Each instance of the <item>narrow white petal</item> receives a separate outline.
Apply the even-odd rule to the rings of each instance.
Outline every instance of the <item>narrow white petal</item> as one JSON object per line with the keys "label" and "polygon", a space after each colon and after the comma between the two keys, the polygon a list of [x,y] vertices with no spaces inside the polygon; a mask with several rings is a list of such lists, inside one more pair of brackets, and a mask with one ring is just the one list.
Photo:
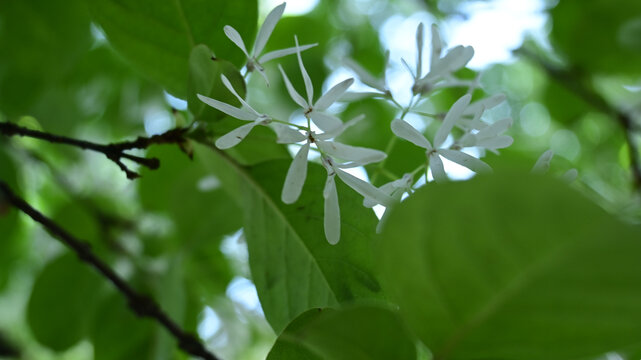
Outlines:
{"label": "narrow white petal", "polygon": [[264,48],[277,23],[280,19],[285,9],[286,4],[282,3],[273,9],[267,16],[258,33],[253,49],[252,53],[255,57],[260,54]]}
{"label": "narrow white petal", "polygon": [[336,187],[334,179],[334,175],[330,175],[327,179],[323,192],[324,200],[324,229],[327,241],[331,244],[334,245],[338,243],[340,239],[341,228],[340,217],[340,211]]}
{"label": "narrow white petal", "polygon": [[416,34],[417,54],[417,55],[416,77],[420,77],[422,73],[423,46],[424,44],[424,31],[423,29],[424,27],[422,22],[418,25]]}
{"label": "narrow white petal", "polygon": [[561,179],[567,183],[572,183],[578,176],[578,170],[574,168],[572,168],[565,172],[561,178]]}
{"label": "narrow white petal", "polygon": [[304,134],[286,125],[278,123],[272,123],[272,127],[275,131],[277,135],[277,143],[282,144],[291,144],[300,142],[305,140],[308,138]]}
{"label": "narrow white petal", "polygon": [[216,147],[220,149],[227,149],[232,147],[236,145],[242,141],[249,133],[254,127],[260,123],[258,120],[249,124],[243,125],[233,130],[217,139],[215,143]]}
{"label": "narrow white petal", "polygon": [[430,142],[418,131],[414,128],[408,123],[403,120],[399,119],[394,119],[391,124],[391,129],[394,134],[399,137],[411,142],[420,147],[429,150],[433,149]]}
{"label": "narrow white petal", "polygon": [[434,152],[429,155],[429,168],[431,169],[434,180],[438,183],[443,183],[449,180],[445,172],[443,163],[438,154]]}
{"label": "narrow white petal", "polygon": [[279,68],[283,77],[286,87],[291,98],[300,106],[305,109],[307,109],[310,107],[309,105],[304,99],[296,90],[291,83],[289,79],[283,69],[281,65],[279,63]]}
{"label": "narrow white petal", "polygon": [[[384,193],[391,196],[392,193],[395,189],[393,182],[389,182],[381,186],[379,189]],[[363,206],[366,207],[371,208],[378,204],[370,198],[364,198],[363,202]]]}
{"label": "narrow white petal", "polygon": [[511,146],[513,142],[513,138],[506,135],[490,138],[477,141],[476,146],[483,147],[492,150],[505,148]]}
{"label": "narrow white petal", "polygon": [[309,142],[300,148],[293,160],[288,170],[282,192],[281,199],[285,204],[292,204],[299,198],[307,175],[307,161],[310,144]]}
{"label": "narrow white petal", "polygon": [[314,110],[308,114],[309,116],[318,127],[322,130],[328,132],[336,129],[342,125],[342,121],[335,116]]}
{"label": "narrow white petal", "polygon": [[323,111],[325,110],[340,98],[353,83],[355,79],[349,78],[337,84],[319,98],[317,102],[313,106],[315,110],[319,111]]}
{"label": "narrow white petal", "polygon": [[357,63],[349,58],[344,60],[345,65],[355,72],[359,79],[365,84],[382,92],[386,92],[385,82],[377,79],[368,72]]}
{"label": "narrow white petal", "polygon": [[343,133],[346,129],[354,125],[366,117],[363,113],[350,120],[346,122],[341,124],[341,125],[334,129],[320,134],[316,134],[314,138],[321,140],[328,140],[332,138],[336,137]]}
{"label": "narrow white petal", "polygon": [[343,160],[356,162],[360,165],[365,165],[374,162],[380,161],[386,158],[387,154],[381,151],[362,147],[358,147],[344,144],[338,142],[317,140],[316,142],[321,151],[333,157]]}
{"label": "narrow white petal", "polygon": [[352,102],[368,98],[384,97],[386,95],[385,94],[377,92],[347,92],[337,101],[344,102]]}
{"label": "narrow white petal", "polygon": [[454,72],[464,67],[472,58],[474,54],[474,49],[470,46],[461,46],[459,45],[449,51],[447,55],[442,59],[447,68],[449,72]]}
{"label": "narrow white petal", "polygon": [[531,171],[534,173],[542,173],[540,174],[547,172],[550,166],[550,163],[555,153],[551,150],[546,150],[537,160],[537,161]]}
{"label": "narrow white petal", "polygon": [[336,173],[341,179],[344,183],[363,196],[370,199],[378,204],[389,206],[395,203],[395,200],[385,193],[371,184],[352,175],[339,169],[335,169]]}
{"label": "narrow white petal", "polygon": [[[283,57],[289,55],[294,54],[298,51],[296,47],[292,47],[284,49],[271,51],[263,55],[259,58],[259,63],[263,64],[271,60]],[[317,43],[313,43],[315,44],[310,44],[299,46],[299,49],[301,52],[308,49],[318,45]]]}
{"label": "narrow white petal", "polygon": [[434,138],[434,147],[439,148],[444,142],[460,118],[463,112],[470,102],[471,98],[471,94],[466,94],[460,98],[453,104],[451,108],[446,115],[443,121]]}
{"label": "narrow white petal", "polygon": [[434,23],[431,28],[432,37],[431,46],[431,52],[430,71],[432,71],[434,66],[437,62],[440,57],[442,50],[442,43],[439,32],[437,27]]}
{"label": "narrow white petal", "polygon": [[402,63],[415,80],[418,78],[417,76],[409,65],[406,61],[405,59],[401,58],[401,61]]}
{"label": "narrow white petal", "polygon": [[247,51],[244,43],[240,35],[237,31],[237,30],[232,27],[228,25],[227,24],[224,28],[224,32],[229,39],[238,47],[243,51],[248,58],[250,57]]}
{"label": "narrow white petal", "polygon": [[497,94],[487,98],[483,99],[475,102],[469,105],[464,112],[463,115],[469,116],[474,114],[481,109],[490,109],[496,106],[505,101],[506,97],[504,94]]}
{"label": "narrow white petal", "polygon": [[261,115],[252,108],[236,91],[233,87],[231,83],[228,79],[224,74],[221,74],[221,79],[225,87],[239,100],[241,104],[257,116],[255,117],[257,117]]}
{"label": "narrow white petal", "polygon": [[304,82],[306,90],[309,105],[313,103],[313,85],[309,76],[304,66],[302,59],[300,47],[298,41],[296,34],[294,37],[297,50],[297,56],[301,72]]}
{"label": "narrow white petal", "polygon": [[241,120],[251,121],[256,120],[257,116],[254,114],[244,109],[237,108],[233,106],[223,102],[204,96],[200,94],[197,94],[198,98],[205,103],[210,106],[228,115]]}
{"label": "narrow white petal", "polygon": [[507,118],[498,121],[482,129],[478,132],[477,137],[485,139],[495,137],[501,134],[506,131],[511,127],[512,123],[512,118]]}
{"label": "narrow white petal", "polygon": [[492,171],[491,167],[481,160],[477,158],[465,153],[461,151],[448,149],[439,149],[438,153],[449,160],[459,164],[475,172],[480,174],[491,173]]}

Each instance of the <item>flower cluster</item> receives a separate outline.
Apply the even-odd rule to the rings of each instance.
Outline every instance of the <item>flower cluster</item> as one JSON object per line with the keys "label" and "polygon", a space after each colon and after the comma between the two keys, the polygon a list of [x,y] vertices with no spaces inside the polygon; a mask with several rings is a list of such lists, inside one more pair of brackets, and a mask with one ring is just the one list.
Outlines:
{"label": "flower cluster", "polygon": [[[401,201],[405,194],[414,193],[414,175],[431,170],[436,183],[448,180],[441,156],[479,173],[491,172],[491,168],[486,163],[464,151],[467,147],[495,152],[510,145],[513,138],[502,134],[511,126],[511,118],[489,123],[481,119],[484,111],[499,104],[505,98],[500,95],[472,102],[472,94],[477,82],[457,79],[455,73],[466,65],[474,54],[471,47],[456,46],[442,57],[443,44],[436,26],[432,26],[431,58],[429,71],[423,75],[423,24],[419,25],[416,33],[417,47],[417,64],[413,70],[404,59],[402,62],[412,75],[414,82],[411,86],[413,97],[408,106],[401,106],[394,98],[385,78],[377,79],[352,60],[346,60],[345,64],[355,72],[362,82],[375,90],[367,93],[346,93],[355,80],[351,78],[338,83],[315,100],[313,84],[304,64],[301,52],[315,45],[299,45],[298,38],[294,35],[294,47],[261,55],[269,37],[283,13],[285,6],[284,2],[270,12],[259,31],[252,51],[248,52],[238,32],[227,25],[224,30],[227,35],[247,56],[246,72],[257,70],[270,85],[262,66],[263,62],[295,53],[305,88],[305,97],[295,89],[284,69],[279,65],[284,84],[291,98],[302,110],[307,122],[306,126],[279,120],[256,110],[239,95],[225,75],[220,75],[224,85],[242,104],[238,107],[198,94],[199,98],[207,104],[232,117],[249,122],[218,138],[215,145],[224,150],[239,144],[256,125],[269,126],[276,132],[278,143],[299,146],[287,172],[280,199],[287,204],[295,203],[300,197],[307,175],[309,154],[312,150],[320,154],[320,163],[328,171],[323,191],[324,205],[324,231],[329,244],[335,244],[340,240],[341,224],[336,178],[361,195],[365,207],[383,206],[387,208]],[[327,111],[331,105],[347,98],[365,96],[382,98],[397,106],[400,116],[390,120],[392,133],[399,138],[409,141],[425,150],[426,162],[418,168],[378,188],[351,174],[348,169],[383,161],[387,155],[382,151],[340,143],[334,139],[365,116],[359,116],[346,122]],[[449,87],[468,87],[468,93],[457,100],[443,116],[435,116],[443,121],[431,140],[403,119],[409,113],[423,114],[415,109],[434,91]],[[387,211],[382,217],[377,230],[379,231],[387,216]],[[387,66],[389,66],[389,52],[386,52]]]}

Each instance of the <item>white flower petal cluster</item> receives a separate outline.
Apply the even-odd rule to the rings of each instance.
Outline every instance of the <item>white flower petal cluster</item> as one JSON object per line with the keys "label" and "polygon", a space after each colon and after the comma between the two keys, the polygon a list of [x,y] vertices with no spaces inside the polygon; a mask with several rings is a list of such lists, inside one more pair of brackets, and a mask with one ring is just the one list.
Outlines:
{"label": "white flower petal cluster", "polygon": [[430,64],[430,68],[427,74],[423,75],[422,71],[424,36],[423,25],[421,22],[417,28],[416,36],[417,48],[417,62],[415,71],[412,70],[405,60],[401,60],[414,78],[415,82],[412,89],[415,94],[424,94],[436,89],[451,87],[469,86],[474,83],[470,81],[456,79],[453,74],[467,65],[474,55],[474,49],[470,46],[457,46],[448,51],[446,55],[442,57],[442,50],[443,46],[441,38],[436,25],[432,25],[432,34]]}
{"label": "white flower petal cluster", "polygon": [[[465,133],[454,146],[444,147],[443,145],[455,126],[460,122],[470,104],[471,94],[466,94],[456,101],[446,115],[434,138],[432,143],[408,123],[400,119],[393,120],[391,126],[393,133],[397,136],[413,143],[417,146],[425,149],[431,171],[435,181],[440,182],[448,180],[442,161],[441,156],[449,160],[459,164],[477,173],[486,173],[491,172],[491,168],[485,162],[462,151],[461,148],[474,146],[494,150],[512,145],[512,138],[501,134],[508,129],[511,124],[511,119],[502,120],[490,125],[484,124],[483,128],[473,133],[474,127]],[[471,122],[480,124],[481,109]]]}
{"label": "white flower petal cluster", "polygon": [[[269,81],[262,65],[268,61],[296,53],[297,48],[295,47],[272,51],[262,55],[263,50],[277,23],[283,15],[286,6],[285,2],[276,7],[268,14],[257,35],[251,52],[248,51],[241,36],[236,29],[228,25],[224,26],[224,33],[237,47],[241,49],[247,58],[247,62],[246,67],[248,72],[256,70],[262,75],[268,87]],[[303,51],[318,45],[314,44],[303,45],[298,48],[298,51]]]}

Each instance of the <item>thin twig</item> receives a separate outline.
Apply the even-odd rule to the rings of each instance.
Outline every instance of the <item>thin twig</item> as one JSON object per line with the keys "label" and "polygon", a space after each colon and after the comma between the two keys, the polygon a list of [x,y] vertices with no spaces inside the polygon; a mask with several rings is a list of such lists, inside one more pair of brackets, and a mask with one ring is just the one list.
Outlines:
{"label": "thin twig", "polygon": [[139,174],[129,169],[122,161],[122,159],[127,159],[153,170],[157,169],[160,165],[159,159],[155,158],[148,158],[132,155],[125,152],[126,150],[139,149],[145,149],[154,144],[161,144],[174,143],[179,145],[184,144],[186,140],[184,136],[187,132],[187,128],[179,128],[173,129],[161,134],[148,137],[139,137],[135,140],[115,143],[105,145],[30,129],[7,122],[0,122],[0,134],[7,136],[21,136],[35,138],[58,144],[63,144],[77,147],[85,150],[89,150],[102,153],[109,159],[115,163],[126,175],[128,179],[134,179],[139,177]]}
{"label": "thin twig", "polygon": [[639,147],[634,138],[634,132],[638,127],[630,114],[613,106],[600,94],[591,86],[585,83],[583,74],[575,69],[564,69],[554,66],[530,51],[523,48],[520,48],[514,52],[532,61],[542,68],[550,78],[555,80],[561,85],[581,98],[597,110],[616,119],[624,133],[628,149],[630,160],[630,169],[632,173],[634,188],[641,192],[641,158],[639,154]]}
{"label": "thin twig", "polygon": [[102,275],[109,280],[128,301],[130,308],[139,316],[154,319],[170,332],[177,341],[180,348],[188,354],[207,360],[219,360],[216,356],[207,350],[199,340],[192,334],[185,331],[166,314],[153,299],[136,291],[109,266],[94,254],[89,244],[76,238],[47,217],[32,207],[24,200],[13,192],[5,182],[0,179],[0,198],[21,211],[39,223],[55,237],[75,252],[80,259],[94,268]]}

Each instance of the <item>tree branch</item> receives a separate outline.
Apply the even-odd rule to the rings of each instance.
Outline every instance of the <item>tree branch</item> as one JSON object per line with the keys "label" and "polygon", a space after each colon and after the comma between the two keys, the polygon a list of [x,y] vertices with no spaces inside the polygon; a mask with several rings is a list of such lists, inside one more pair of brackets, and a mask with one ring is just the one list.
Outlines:
{"label": "tree branch", "polygon": [[137,292],[108,265],[95,255],[87,242],[77,239],[50,219],[32,207],[24,200],[13,192],[7,184],[0,179],[0,199],[10,204],[39,223],[55,237],[75,252],[81,260],[94,268],[103,276],[109,280],[128,301],[130,308],[139,316],[154,319],[170,332],[177,341],[180,348],[188,354],[207,360],[219,360],[216,356],[207,350],[199,340],[192,334],[186,332],[167,315],[152,298]]}
{"label": "tree branch", "polygon": [[0,134],[7,136],[21,136],[35,138],[47,141],[51,143],[62,144],[73,146],[83,149],[103,153],[107,158],[115,163],[126,175],[128,179],[134,179],[139,177],[139,174],[129,169],[122,161],[122,159],[127,159],[153,170],[157,169],[160,165],[159,159],[155,158],[148,158],[132,155],[125,152],[126,150],[139,149],[145,149],[154,144],[161,144],[174,143],[182,146],[187,140],[184,136],[188,129],[184,128],[179,128],[173,129],[161,134],[148,137],[139,137],[135,140],[115,143],[105,145],[34,130],[19,126],[15,124],[7,122],[0,122]]}
{"label": "tree branch", "polygon": [[554,79],[561,85],[581,98],[599,111],[616,119],[624,133],[628,149],[630,160],[630,169],[632,173],[634,189],[641,191],[641,157],[639,153],[639,147],[634,138],[634,131],[639,129],[631,115],[609,104],[607,100],[592,87],[582,81],[584,77],[580,72],[575,69],[563,69],[555,66],[547,62],[527,49],[521,48],[514,52],[533,62],[542,68],[550,78]]}

